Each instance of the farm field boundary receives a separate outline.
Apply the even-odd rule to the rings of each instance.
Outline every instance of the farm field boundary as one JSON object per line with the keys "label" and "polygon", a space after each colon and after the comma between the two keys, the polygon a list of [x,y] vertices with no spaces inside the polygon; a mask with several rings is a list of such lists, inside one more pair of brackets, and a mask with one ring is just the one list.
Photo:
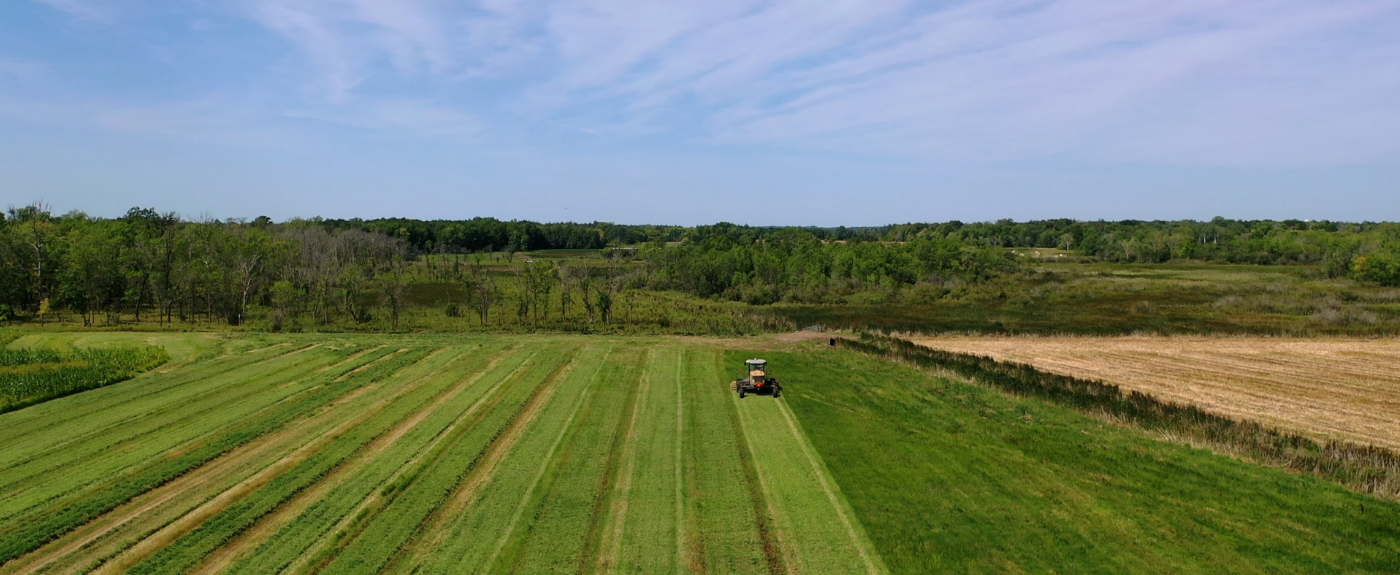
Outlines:
{"label": "farm field boundary", "polygon": [[1035,397],[1111,420],[1147,429],[1174,439],[1246,458],[1256,462],[1313,475],[1362,492],[1389,499],[1400,499],[1400,455],[1386,448],[1333,440],[1322,442],[1291,432],[1278,430],[1250,420],[1237,420],[1188,404],[1165,401],[1138,391],[1125,391],[1112,384],[1042,371],[1031,365],[999,361],[989,357],[938,350],[896,338],[866,334],[859,340],[844,339],[843,344],[859,352],[901,360],[921,367],[942,370],[1016,395]]}
{"label": "farm field boundary", "polygon": [[1256,464],[1161,438],[1159,433],[1109,423],[1097,417],[1035,397],[1019,397],[991,387],[848,349],[809,345],[797,351],[765,350],[761,356],[782,370],[783,398],[891,573],[1395,573],[1400,567],[1400,503],[1352,491],[1315,477]]}
{"label": "farm field boundary", "polygon": [[1340,439],[1400,449],[1400,369],[1400,338],[1331,338],[1142,336],[1120,337],[909,337],[914,343],[941,350],[992,357],[1000,361],[1028,364],[1042,370],[1083,379],[1100,380],[1172,401],[1193,404],[1216,413],[1306,432],[1318,439]]}

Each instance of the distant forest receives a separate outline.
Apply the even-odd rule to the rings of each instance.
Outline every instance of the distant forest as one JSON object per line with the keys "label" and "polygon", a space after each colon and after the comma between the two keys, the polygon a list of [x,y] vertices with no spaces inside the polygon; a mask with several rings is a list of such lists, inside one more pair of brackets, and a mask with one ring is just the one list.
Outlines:
{"label": "distant forest", "polygon": [[[615,252],[637,257],[627,266],[600,266],[583,271],[608,277],[584,282],[598,290],[655,289],[762,304],[784,301],[822,303],[832,294],[876,287],[888,289],[978,282],[1024,268],[1027,259],[1006,248],[1056,249],[1079,258],[1116,262],[1158,263],[1179,260],[1256,264],[1316,266],[1325,275],[1400,286],[1400,224],[1313,221],[1080,221],[1064,219],[1022,222],[903,224],[874,227],[756,227],[723,223],[694,227],[592,223],[543,223],[477,218],[466,220],[359,219],[191,220],[152,209],[134,208],[119,218],[98,218],[78,212],[57,215],[41,204],[9,209],[0,219],[0,319],[37,318],[61,307],[95,322],[99,314],[153,315],[161,322],[205,320],[241,324],[250,304],[304,310],[329,322],[333,316],[360,318],[367,300],[398,313],[404,283],[424,280],[411,272],[424,255],[634,248]],[[479,263],[475,273],[455,266],[452,274],[431,279],[464,284],[466,292],[484,289]],[[552,268],[542,276],[527,278],[549,293],[550,285],[570,281]]]}

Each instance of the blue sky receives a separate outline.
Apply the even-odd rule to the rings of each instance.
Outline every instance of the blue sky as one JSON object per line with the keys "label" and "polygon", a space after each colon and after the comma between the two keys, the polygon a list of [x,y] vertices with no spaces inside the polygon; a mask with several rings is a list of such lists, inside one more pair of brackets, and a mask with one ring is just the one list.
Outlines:
{"label": "blue sky", "polygon": [[0,3],[0,205],[46,200],[56,209],[115,216],[136,205],[221,217],[474,217],[696,224],[722,220],[753,224],[865,225],[895,222],[1057,217],[1161,219],[1226,217],[1373,220],[1400,220],[1400,2],[1363,0],[973,0],[969,1],[607,0],[10,0]]}

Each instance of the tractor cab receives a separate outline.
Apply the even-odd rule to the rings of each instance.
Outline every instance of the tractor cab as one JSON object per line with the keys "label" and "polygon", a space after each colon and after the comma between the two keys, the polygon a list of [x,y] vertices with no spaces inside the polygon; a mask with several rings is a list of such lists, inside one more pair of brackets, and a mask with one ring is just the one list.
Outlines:
{"label": "tractor cab", "polygon": [[760,359],[750,359],[745,362],[746,371],[751,381],[757,385],[762,385],[766,376],[767,361]]}
{"label": "tractor cab", "polygon": [[744,362],[744,369],[743,376],[733,382],[732,389],[736,390],[741,398],[749,394],[761,394],[779,397],[781,392],[781,386],[778,381],[769,374],[767,367],[767,361],[762,359],[749,359]]}

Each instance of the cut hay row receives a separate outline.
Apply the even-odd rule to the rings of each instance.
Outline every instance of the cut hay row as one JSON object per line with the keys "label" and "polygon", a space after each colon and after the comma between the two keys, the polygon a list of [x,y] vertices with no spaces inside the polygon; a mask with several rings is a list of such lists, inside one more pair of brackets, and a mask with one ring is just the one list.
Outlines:
{"label": "cut hay row", "polygon": [[412,409],[452,382],[440,373],[461,356],[448,355],[445,348],[435,351],[377,384],[360,387],[366,393],[353,393],[335,401],[303,425],[295,424],[288,428],[289,434],[301,436],[305,443],[151,535],[119,556],[104,563],[98,574],[128,571],[132,573],[183,573],[287,499],[329,472]]}
{"label": "cut hay row", "polygon": [[733,400],[758,473],[765,497],[771,506],[778,540],[788,570],[792,573],[859,573],[878,574],[885,571],[878,564],[878,558],[834,489],[834,483],[781,401],[767,401],[760,396],[758,401],[740,400],[735,396]]}
{"label": "cut hay row", "polygon": [[[471,458],[465,465],[444,468],[441,475],[452,479],[441,483],[443,489],[434,491],[433,504],[413,529],[412,538],[403,540],[386,569],[391,572],[404,570],[415,557],[423,557],[415,552],[416,544],[444,522],[453,520],[461,509],[459,500],[471,498],[475,484],[499,462],[500,454],[509,450],[522,429],[533,423],[541,408],[553,395],[559,384],[572,370],[575,364],[577,349],[570,348],[562,360],[543,367],[538,373],[544,378],[531,377],[519,385],[521,393],[510,397],[495,409],[490,425],[480,427],[469,445],[472,449],[462,452]],[[420,547],[430,553],[434,550],[430,544]],[[494,430],[489,436],[486,432]]]}
{"label": "cut hay row", "polygon": [[635,387],[637,355],[636,350],[627,349],[612,355],[615,361],[604,365],[576,417],[553,456],[547,472],[541,477],[529,499],[522,508],[522,518],[514,526],[492,565],[491,571],[501,573],[577,570],[598,505],[599,491],[604,487],[610,463],[615,462],[611,452],[622,415]]}
{"label": "cut hay row", "polygon": [[254,552],[232,565],[230,572],[241,573],[302,572],[310,569],[317,558],[327,558],[363,524],[363,520],[382,508],[387,493],[381,490],[415,468],[416,462],[420,461],[451,433],[452,429],[474,415],[491,400],[505,383],[512,381],[529,359],[529,354],[513,354],[503,358],[497,355],[465,380],[466,387],[416,426],[409,430],[337,485],[331,486],[329,492],[260,545]]}
{"label": "cut hay row", "polygon": [[451,527],[465,511],[478,502],[483,487],[494,477],[499,466],[527,430],[531,429],[545,406],[549,404],[560,387],[560,381],[565,380],[578,363],[576,359],[551,377],[530,400],[520,414],[488,449],[443,504],[434,510],[432,516],[422,528],[422,534],[401,551],[391,566],[390,572],[412,571],[428,560],[434,551],[440,547],[451,533]]}
{"label": "cut hay row", "polygon": [[[374,461],[384,456],[408,434],[423,425],[448,403],[460,397],[494,367],[502,354],[501,346],[489,346],[483,353],[462,362],[462,367],[469,375],[452,379],[457,381],[449,388],[438,393],[411,415],[395,423],[393,427],[377,437],[366,448],[355,454],[353,460],[338,468],[311,488],[302,492],[292,501],[260,520],[237,538],[206,558],[193,573],[206,574],[218,573],[236,561],[245,558],[256,549],[264,551],[258,554],[258,561],[267,560],[269,550],[262,548],[266,542],[290,523],[307,513],[311,507],[327,497],[332,491],[361,473]],[[306,533],[304,527],[293,532]],[[402,445],[412,445],[416,443],[408,442]]]}
{"label": "cut hay row", "polygon": [[14,483],[0,482],[15,497],[0,503],[0,517],[8,516],[12,505],[46,501],[71,493],[100,479],[134,473],[153,462],[207,441],[207,436],[240,422],[258,418],[256,414],[268,409],[276,409],[284,401],[315,386],[315,380],[299,380],[295,386],[286,386],[285,377],[304,376],[330,358],[311,356],[305,361],[285,366],[285,370],[274,370],[273,375],[250,377],[245,385],[230,386],[227,393],[215,394],[181,405],[164,406],[148,417],[114,427],[104,434],[92,434],[82,441],[64,445],[62,449],[46,452],[46,457],[27,461],[9,470]]}
{"label": "cut hay row", "polygon": [[491,403],[450,431],[443,441],[422,457],[416,468],[386,487],[386,503],[378,513],[373,514],[335,557],[324,563],[326,571],[336,573],[376,573],[406,545],[434,510],[461,480],[501,431],[520,411],[549,375],[566,364],[571,353],[561,349],[547,349],[541,351],[530,366],[502,388]]}
{"label": "cut hay row", "polygon": [[[226,425],[267,407],[291,395],[296,389],[278,390],[291,377],[307,376],[315,368],[329,363],[332,357],[324,354],[308,354],[265,366],[261,372],[255,367],[223,377],[214,377],[217,389],[211,393],[152,403],[146,412],[123,415],[114,420],[98,420],[90,427],[75,423],[53,432],[74,436],[73,440],[59,442],[56,446],[39,449],[45,442],[37,440],[25,459],[11,464],[4,480],[0,480],[0,488],[17,495],[27,493],[21,486],[37,486],[36,498],[52,497],[75,484],[83,484],[92,477],[112,476],[120,473],[130,465],[148,461],[153,454],[175,449],[208,433],[216,420]],[[7,504],[0,502],[0,518],[6,515]]]}
{"label": "cut hay row", "polygon": [[[104,439],[112,432],[129,432],[130,424],[139,419],[142,424],[159,412],[225,391],[230,388],[247,386],[251,377],[274,371],[276,366],[297,364],[309,360],[306,354],[289,362],[288,353],[272,358],[249,358],[245,361],[231,362],[217,360],[175,374],[137,378],[118,386],[113,386],[35,406],[0,419],[6,422],[4,430],[10,439],[9,448],[0,454],[0,466],[12,468],[43,452],[67,452],[70,445],[95,438]],[[101,397],[89,395],[109,391],[123,392],[117,397]],[[57,408],[58,413],[38,413]]]}
{"label": "cut hay row", "polygon": [[[742,413],[725,384],[722,352],[705,344],[657,345],[639,340],[586,343],[574,338],[480,338],[464,342],[443,338],[351,338],[348,342],[311,337],[231,343],[195,361],[104,389],[104,395],[65,397],[84,415],[48,421],[20,411],[0,417],[0,425],[25,430],[27,449],[0,473],[0,558],[0,575],[67,573],[469,573],[582,572],[837,573],[866,562],[852,541],[850,522],[833,503],[840,491],[823,482],[824,467],[770,398],[749,400],[760,414]],[[743,422],[772,429],[746,437]],[[782,445],[761,446],[776,433]],[[791,492],[762,489],[764,481]]]}
{"label": "cut hay row", "polygon": [[476,573],[484,571],[495,561],[521,517],[542,477],[547,473],[559,446],[570,429],[611,352],[610,347],[587,347],[580,351],[574,366],[557,384],[558,389],[552,393],[553,400],[542,406],[533,425],[526,428],[505,457],[497,464],[491,477],[478,489],[477,502],[450,520],[433,527],[427,534],[430,542],[441,541],[427,550],[410,553],[409,560],[399,563],[399,572],[450,573]]}
{"label": "cut hay row", "polygon": [[[367,382],[391,373],[399,366],[395,363],[385,365],[381,371],[365,373],[364,381],[357,380],[333,385],[314,385],[303,390],[278,395],[279,399],[232,425],[203,430],[197,441],[188,444],[163,456],[142,461],[132,460],[129,453],[117,452],[115,456],[136,462],[129,471],[99,481],[68,496],[53,500],[27,514],[6,522],[4,542],[0,544],[0,558],[7,560],[36,548],[40,545],[100,516],[136,496],[166,483],[228,452],[290,423]],[[411,363],[413,357],[403,357],[402,363]],[[338,374],[327,371],[326,378]]]}
{"label": "cut hay row", "polygon": [[596,572],[653,573],[672,573],[684,566],[682,549],[677,542],[684,523],[682,494],[677,488],[681,477],[680,460],[675,457],[683,433],[679,426],[680,388],[678,375],[667,372],[678,371],[680,358],[679,349],[668,347],[650,350],[646,359],[628,437],[627,449],[608,509],[607,529],[599,541],[599,551],[593,568]]}
{"label": "cut hay row", "polygon": [[716,382],[711,384],[691,384],[686,386],[685,421],[685,441],[691,456],[686,462],[687,488],[687,566],[692,572],[759,573],[777,574],[785,571],[769,511],[735,407],[732,403],[732,394],[724,381],[723,353],[715,350],[687,350],[685,368],[687,382]]}

